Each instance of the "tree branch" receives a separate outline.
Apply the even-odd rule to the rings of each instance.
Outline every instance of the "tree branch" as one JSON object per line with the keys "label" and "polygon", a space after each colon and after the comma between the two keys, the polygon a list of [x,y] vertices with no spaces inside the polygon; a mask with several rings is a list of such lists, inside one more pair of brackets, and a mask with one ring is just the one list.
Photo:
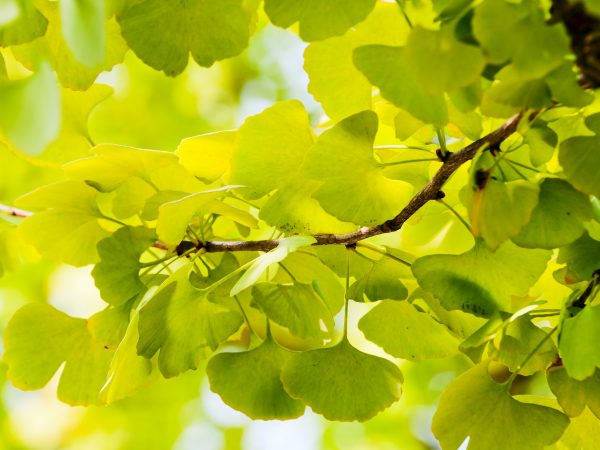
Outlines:
{"label": "tree branch", "polygon": [[[342,245],[351,246],[362,240],[378,235],[398,231],[409,218],[428,202],[443,197],[441,189],[446,182],[457,169],[475,156],[478,150],[484,147],[498,148],[502,142],[515,132],[525,112],[521,112],[507,120],[502,126],[485,136],[472,143],[455,153],[448,152],[444,157],[443,164],[433,177],[409,202],[395,217],[381,224],[371,227],[363,227],[354,232],[342,234],[322,234],[314,235],[316,242],[312,245]],[[209,252],[270,251],[277,247],[282,239],[271,239],[269,240],[245,241],[217,241],[211,240],[198,243],[195,248]],[[0,212],[17,217],[30,217],[32,213],[0,204]],[[154,247],[165,250],[170,250],[169,246],[162,242],[155,242]],[[528,118],[532,120],[539,112],[531,112]]]}
{"label": "tree branch", "polygon": [[[379,225],[371,227],[364,227],[354,232],[342,234],[320,234],[313,236],[316,240],[315,245],[330,245],[335,244],[352,245],[359,241],[378,235],[398,231],[408,219],[429,201],[441,198],[441,188],[455,171],[466,162],[472,159],[482,147],[488,147],[497,148],[506,139],[516,131],[525,112],[521,112],[508,120],[497,129],[460,150],[447,156],[442,166],[428,183],[423,187],[395,217]],[[198,248],[208,252],[247,251],[270,251],[279,245],[280,239],[273,240],[245,241],[207,241],[199,244]],[[529,116],[529,121],[534,118],[539,112],[532,112]]]}

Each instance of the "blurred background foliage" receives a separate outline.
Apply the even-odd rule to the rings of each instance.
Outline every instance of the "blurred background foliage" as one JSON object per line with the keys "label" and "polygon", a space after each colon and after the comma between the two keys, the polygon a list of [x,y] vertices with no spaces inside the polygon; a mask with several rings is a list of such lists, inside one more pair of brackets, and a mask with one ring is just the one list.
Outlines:
{"label": "blurred background foliage", "polygon": [[[431,418],[441,391],[459,373],[467,367],[466,361],[458,356],[454,361],[442,360],[416,364],[405,361],[401,367],[405,375],[404,394],[401,401],[367,423],[331,423],[309,412],[299,419],[286,422],[253,421],[223,404],[218,396],[210,392],[203,369],[169,380],[160,380],[131,397],[106,407],[71,407],[56,400],[56,385],[59,374],[42,391],[26,392],[15,389],[4,378],[5,367],[0,365],[0,449],[95,449],[246,449],[250,450],[371,449],[416,449],[439,448],[430,430]],[[307,91],[308,78],[302,68],[305,45],[295,34],[269,25],[262,11],[248,50],[237,56],[204,69],[192,61],[181,76],[170,78],[142,63],[131,51],[127,52],[124,62],[101,74],[97,82],[101,84],[83,93],[62,89],[63,109],[60,136],[36,159],[0,141],[0,203],[11,204],[16,197],[62,177],[60,163],[87,155],[91,145],[106,142],[164,150],[174,150],[182,138],[212,131],[238,127],[245,118],[280,100],[296,98],[305,104],[315,126],[323,115],[320,106]],[[103,308],[88,268],[78,269],[37,260],[37,256],[25,250],[16,235],[0,242],[0,252],[11,253],[11,246],[19,246],[19,253],[27,263],[0,277],[0,331],[19,307],[30,302],[46,302],[75,317],[87,317]],[[2,49],[7,68],[12,77],[30,73],[6,49]]]}

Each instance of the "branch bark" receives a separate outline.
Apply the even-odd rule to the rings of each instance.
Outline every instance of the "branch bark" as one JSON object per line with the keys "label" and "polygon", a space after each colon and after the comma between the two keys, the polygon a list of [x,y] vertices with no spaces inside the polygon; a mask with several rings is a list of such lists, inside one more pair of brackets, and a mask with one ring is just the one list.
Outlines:
{"label": "branch bark", "polygon": [[[312,236],[317,240],[313,245],[342,245],[351,246],[362,240],[378,235],[398,231],[408,219],[429,201],[444,197],[440,190],[453,173],[466,162],[472,159],[482,147],[498,148],[501,143],[516,131],[519,124],[524,115],[524,111],[509,119],[497,129],[460,150],[445,156],[443,164],[432,178],[409,202],[395,217],[381,224],[371,227],[363,227],[354,232],[342,234],[320,234]],[[220,241],[210,240],[197,244],[197,249],[209,252],[270,251],[279,245],[281,239],[273,239],[269,240],[245,241]],[[17,217],[29,217],[33,213],[8,206],[0,205],[0,212]],[[166,250],[172,249],[162,242],[156,242],[153,247]],[[539,112],[531,112],[528,118],[532,120]]]}
{"label": "branch bark", "polygon": [[[496,148],[506,139],[515,132],[524,114],[522,112],[512,117],[497,129],[465,147],[459,151],[448,155],[443,164],[433,177],[409,202],[395,217],[379,225],[371,227],[364,227],[354,232],[343,234],[320,234],[313,236],[316,240],[315,245],[329,245],[342,244],[348,246],[352,245],[359,241],[378,235],[398,231],[408,219],[429,201],[439,198],[442,187],[454,172],[467,161],[471,160],[482,147]],[[207,241],[199,244],[198,248],[203,249],[207,252],[262,251],[270,251],[279,245],[280,239],[272,240],[244,241]],[[538,112],[534,112],[529,115],[530,121],[536,116]]]}

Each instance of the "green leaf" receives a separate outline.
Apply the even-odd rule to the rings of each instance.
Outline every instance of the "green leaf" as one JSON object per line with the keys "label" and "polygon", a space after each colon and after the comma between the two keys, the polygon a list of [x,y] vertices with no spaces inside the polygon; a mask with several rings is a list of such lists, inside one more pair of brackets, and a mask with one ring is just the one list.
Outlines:
{"label": "green leaf", "polygon": [[549,339],[543,344],[527,362],[524,366],[520,366],[526,359],[528,355],[532,352],[547,335],[549,330],[545,331],[531,322],[531,317],[527,315],[523,315],[508,324],[502,331],[502,333],[497,333],[492,346],[488,347],[490,356],[494,359],[508,367],[511,372],[517,372],[524,376],[530,376],[537,372],[544,370],[555,360],[557,353],[554,343]]}
{"label": "green leaf", "polygon": [[288,361],[292,354],[275,343],[269,335],[266,340],[259,346],[249,351],[234,353],[221,353],[214,356],[209,360],[206,370],[210,385],[212,391],[218,394],[226,404],[256,420],[269,420],[276,419],[281,420],[297,418],[303,414],[305,407],[303,403],[290,397],[285,391],[280,378],[283,365]]}
{"label": "green leaf", "polygon": [[306,175],[323,183],[313,195],[326,210],[341,220],[363,225],[374,225],[395,216],[408,201],[413,190],[409,183],[386,178],[382,172],[380,164],[374,159],[373,144],[378,125],[377,115],[370,111],[364,111],[343,120],[322,134],[312,149],[305,166]]}
{"label": "green leaf", "polygon": [[566,263],[567,267],[567,277],[566,281],[573,283],[590,279],[595,271],[600,270],[600,242],[592,239],[586,231],[581,237],[572,243],[560,249],[559,255],[557,259],[557,263]]}
{"label": "green leaf", "polygon": [[314,411],[329,420],[344,421],[366,421],[399,400],[401,393],[402,374],[396,365],[385,359],[361,352],[355,348],[344,338],[340,343],[332,347],[312,350],[293,354],[284,367],[281,379],[288,394],[303,401]]}
{"label": "green leaf", "polygon": [[[23,80],[0,84],[0,95],[2,99],[3,106],[0,110],[0,126],[5,134],[15,145],[29,154],[35,156],[40,155],[49,143],[58,136],[60,128],[61,101],[60,94],[56,80],[48,64],[42,64],[32,76]],[[14,113],[19,110],[19,114]],[[34,128],[35,132],[30,132]]]}
{"label": "green leaf", "polygon": [[159,207],[158,218],[156,229],[159,239],[164,242],[171,245],[176,245],[182,240],[185,235],[186,229],[195,215],[201,216],[209,212],[211,202],[224,194],[225,188],[219,188],[195,193],[184,197],[180,199],[164,203]]}
{"label": "green leaf", "polygon": [[542,248],[551,249],[567,245],[579,238],[584,232],[583,222],[591,219],[592,212],[590,202],[588,197],[575,189],[567,182],[563,180],[547,178],[541,183],[538,203],[533,210],[530,220],[512,240],[518,245],[527,248]]}
{"label": "green leaf", "polygon": [[31,303],[18,310],[9,323],[5,332],[5,350],[4,359],[8,365],[8,377],[12,383],[20,389],[29,390],[39,389],[46,385],[61,365],[65,363],[58,386],[58,396],[60,400],[73,405],[86,405],[96,403],[98,394],[105,381],[112,353],[90,335],[86,320],[73,318],[44,303]]}
{"label": "green leaf", "polygon": [[158,363],[161,373],[167,378],[176,376],[189,369],[196,369],[202,359],[207,357],[222,342],[238,330],[243,320],[240,314],[231,311],[222,305],[208,301],[209,289],[198,289],[192,285],[189,278],[193,266],[189,264],[182,267],[164,282],[156,293],[140,311],[139,326],[139,340],[137,346],[138,354],[151,359],[159,350]]}
{"label": "green leaf", "polygon": [[556,148],[558,141],[557,134],[542,121],[540,122],[535,122],[529,129],[524,136],[524,142],[529,146],[531,163],[535,166],[540,166],[550,161]]}
{"label": "green leaf", "polygon": [[366,76],[370,83],[378,87],[383,97],[408,112],[417,119],[439,126],[445,125],[449,118],[443,96],[430,94],[422,88],[419,82],[411,73],[404,48],[380,45],[369,45],[357,48],[354,52],[354,62],[357,68]]}
{"label": "green leaf", "polygon": [[123,36],[136,55],[148,65],[170,76],[176,76],[186,68],[190,54],[199,65],[209,67],[216,61],[235,56],[241,52],[248,44],[250,20],[250,13],[245,8],[241,0],[178,0],[174,2],[167,0],[147,0],[133,3],[117,16]]}
{"label": "green leaf", "polygon": [[357,226],[339,220],[325,211],[318,201],[311,197],[320,185],[319,181],[307,179],[300,173],[288,182],[282,185],[269,199],[259,211],[260,218],[269,224],[288,234],[297,234],[344,233],[354,231]]}
{"label": "green leaf", "polygon": [[281,285],[269,283],[261,283],[254,286],[252,290],[253,302],[274,322],[289,329],[292,334],[301,338],[318,337],[326,337],[334,330],[333,314],[311,285],[295,282],[290,285]]}
{"label": "green leaf", "polygon": [[139,314],[136,312],[132,318],[125,335],[119,345],[110,364],[106,383],[102,388],[99,398],[102,403],[107,404],[113,403],[130,395],[149,382],[151,378],[152,370],[153,366],[152,362],[141,356],[138,356],[136,347],[139,338],[138,329]]}
{"label": "green leaf", "polygon": [[559,441],[554,445],[558,450],[585,449],[593,449],[596,445],[596,438],[600,433],[600,421],[590,410],[586,409],[579,417],[571,419],[571,423]]}
{"label": "green leaf", "polygon": [[458,350],[458,343],[455,337],[449,333],[448,329],[437,321],[430,315],[420,311],[410,303],[405,301],[399,302],[384,300],[360,319],[359,326],[366,338],[379,346],[392,356],[413,361],[444,358],[456,354]]}
{"label": "green leaf", "polygon": [[64,166],[65,172],[69,178],[82,180],[102,192],[111,192],[134,177],[140,178],[155,190],[169,191],[195,192],[206,189],[205,185],[199,181],[179,164],[178,156],[170,152],[143,149],[111,144],[101,144],[93,148],[94,156],[70,162]]}
{"label": "green leaf", "polygon": [[[344,289],[339,279],[329,266],[322,262],[316,255],[308,253],[304,252],[295,252],[288,255],[285,260],[285,266],[293,275],[298,283],[312,284],[315,289],[324,300],[332,314],[339,312],[344,304]],[[289,276],[283,270],[279,270],[273,280],[279,282],[289,282]]]}
{"label": "green leaf", "polygon": [[490,177],[482,187],[476,185],[465,189],[465,202],[468,208],[473,236],[483,238],[490,249],[494,250],[508,239],[518,234],[522,228],[530,219],[532,213],[538,201],[539,191],[539,186],[531,182],[518,180],[506,183],[497,181]]}
{"label": "green leaf", "polygon": [[388,299],[395,300],[402,300],[407,297],[408,291],[400,279],[405,273],[400,266],[398,262],[386,257],[384,257],[373,263],[371,269],[351,285],[346,295],[347,298],[359,302],[365,302],[365,294],[369,301],[375,301]]}
{"label": "green leaf", "polygon": [[97,262],[99,258],[96,247],[97,243],[109,235],[100,222],[103,217],[96,204],[97,191],[79,181],[63,181],[40,188],[17,199],[17,204],[25,208],[43,208],[44,210],[29,217],[20,224],[19,228],[24,237],[36,247],[43,254],[53,259],[77,266],[81,266]]}
{"label": "green leaf", "polygon": [[142,267],[139,259],[146,249],[152,245],[156,238],[154,231],[144,227],[122,227],[111,236],[99,242],[97,247],[100,260],[93,269],[92,274],[95,284],[104,300],[113,305],[119,305],[123,304],[144,290],[145,286],[139,278],[139,271]]}
{"label": "green leaf", "polygon": [[564,320],[559,341],[559,349],[563,364],[569,376],[570,377],[580,381],[590,377],[595,373],[596,368],[600,368],[600,349],[595,345],[587,345],[587,343],[599,342],[600,336],[600,305],[592,306],[588,305],[575,316]]}
{"label": "green leaf", "polygon": [[294,252],[300,248],[308,246],[314,243],[315,239],[309,236],[294,236],[280,239],[278,245],[275,249],[256,258],[233,287],[229,295],[233,297],[245,289],[254,285],[268,268],[273,265],[284,260],[288,254]]}
{"label": "green leaf", "polygon": [[[524,108],[538,109],[550,106],[552,98],[551,93],[547,84],[543,79],[536,79],[524,81],[512,79],[512,73],[511,76],[496,82],[487,90],[484,93],[481,104],[481,112],[485,115],[492,117],[496,117],[505,118],[517,113]],[[502,70],[510,70],[510,66]],[[498,74],[497,79],[503,75]]]}
{"label": "green leaf", "polygon": [[365,19],[375,5],[376,0],[265,0],[265,11],[272,23],[280,27],[286,28],[299,21],[299,33],[302,39],[306,41],[322,40],[332,36],[338,36],[344,34],[349,28]]}
{"label": "green leaf", "polygon": [[177,149],[176,154],[179,156],[181,165],[195,176],[207,182],[212,182],[220,178],[229,170],[234,147],[234,141],[236,137],[236,132],[230,131],[210,133],[183,139]]}
{"label": "green leaf", "polygon": [[290,174],[295,173],[302,164],[309,148],[313,145],[314,139],[308,120],[308,116],[304,107],[299,101],[293,100],[277,103],[257,115],[248,118],[239,130],[237,143],[232,161],[230,182],[248,186],[244,193],[250,198],[259,198],[288,183]]}
{"label": "green leaf", "polygon": [[[29,42],[39,37],[44,35],[48,26],[48,21],[32,3],[30,0],[16,0],[12,7],[16,6],[18,15],[13,20],[3,23],[0,27],[0,46],[4,47],[22,44]],[[3,11],[3,14],[7,13]]]}
{"label": "green leaf", "polygon": [[520,77],[529,79],[543,76],[561,64],[569,51],[569,39],[563,27],[559,25],[549,26],[546,22],[543,9],[526,4],[516,4],[500,0],[486,0],[476,7],[472,23],[474,35],[486,53],[490,64],[500,64],[510,60],[514,65]]}
{"label": "green leaf", "polygon": [[600,153],[598,149],[600,145],[600,137],[595,136],[578,136],[567,139],[560,144],[559,151],[559,161],[561,166],[568,181],[576,188],[581,191],[600,198],[600,177],[597,176],[600,169]]}
{"label": "green leaf", "polygon": [[106,37],[106,55],[100,63],[90,67],[80,62],[73,54],[64,39],[59,11],[59,2],[40,1],[35,4],[48,20],[48,27],[44,36],[29,43],[11,48],[16,58],[29,68],[35,67],[40,56],[49,61],[55,70],[61,84],[66,87],[77,90],[87,90],[94,82],[100,73],[104,71],[110,71],[114,65],[121,63],[127,50],[127,46],[120,33],[118,25],[114,18],[103,20],[104,33]]}
{"label": "green leaf", "polygon": [[462,255],[430,255],[417,259],[412,266],[412,270],[420,286],[439,299],[443,307],[449,310],[459,309],[480,316],[489,316],[496,311],[511,311],[511,295],[525,295],[527,291],[543,273],[551,253],[544,250],[530,250],[522,249],[507,241],[493,253],[479,241],[472,249]]}
{"label": "green leaf", "polygon": [[403,45],[410,29],[398,6],[390,3],[377,2],[373,11],[366,20],[349,30],[344,36],[331,38],[324,41],[311,43],[307,48],[304,54],[304,68],[309,77],[308,90],[323,107],[328,116],[335,120],[339,120],[372,107],[372,88],[370,84],[354,65],[353,60],[353,52],[355,48],[370,44],[395,45]]}
{"label": "green leaf", "polygon": [[444,27],[440,30],[427,30],[421,27],[413,28],[408,40],[405,50],[407,63],[415,79],[431,94],[442,94],[446,91],[451,91],[469,85],[478,80],[485,64],[481,50],[477,47],[464,44],[456,39],[453,27]]}
{"label": "green leaf", "polygon": [[564,367],[554,367],[549,369],[547,376],[549,387],[556,396],[559,403],[562,408],[569,417],[575,417],[581,415],[587,404],[596,417],[600,418],[600,371],[596,370],[592,376],[581,381],[569,377]]}
{"label": "green leaf", "polygon": [[61,0],[59,3],[62,31],[66,42],[70,49],[78,60],[87,66],[92,67],[102,64],[105,60],[106,42],[105,15],[105,1],[87,0]]}
{"label": "green leaf", "polygon": [[564,414],[550,407],[519,402],[509,395],[507,386],[493,381],[488,374],[488,363],[484,362],[467,371],[450,384],[442,394],[438,408],[433,418],[432,431],[439,440],[443,448],[459,448],[465,439],[469,438],[467,449],[490,450],[501,448],[507,450],[538,450],[557,441],[569,424],[569,420]]}

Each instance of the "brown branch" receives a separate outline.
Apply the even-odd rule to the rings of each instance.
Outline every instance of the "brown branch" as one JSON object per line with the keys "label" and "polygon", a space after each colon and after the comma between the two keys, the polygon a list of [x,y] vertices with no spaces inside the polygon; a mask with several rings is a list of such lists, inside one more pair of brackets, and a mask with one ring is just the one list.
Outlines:
{"label": "brown branch", "polygon": [[[501,143],[516,131],[519,123],[523,116],[523,111],[507,120],[504,124],[494,131],[458,151],[447,156],[443,164],[431,180],[423,187],[395,217],[379,225],[371,227],[364,227],[354,232],[342,234],[320,234],[313,236],[316,240],[315,245],[328,245],[337,244],[350,245],[367,238],[382,234],[398,231],[406,221],[430,200],[434,200],[442,196],[441,189],[448,179],[460,166],[474,157],[479,149],[485,147],[498,148]],[[207,241],[199,244],[199,249],[203,249],[207,252],[247,251],[270,251],[279,245],[280,240],[243,241]],[[529,120],[533,120],[538,112],[534,112],[529,115]]]}
{"label": "brown branch", "polygon": [[33,213],[12,207],[6,205],[0,204],[0,213],[3,214],[15,217],[25,218],[31,216]]}
{"label": "brown branch", "polygon": [[[475,156],[478,150],[484,147],[493,148],[499,148],[500,144],[517,130],[518,125],[523,116],[523,112],[512,117],[497,129],[465,147],[459,151],[445,155],[443,164],[433,177],[409,202],[395,217],[379,225],[371,227],[363,227],[354,232],[342,234],[322,234],[314,235],[316,242],[312,245],[342,245],[351,246],[359,241],[378,235],[398,231],[409,218],[428,202],[443,197],[441,189],[446,182],[457,169]],[[277,247],[281,241],[279,238],[269,240],[245,241],[207,241],[197,244],[198,251],[202,249],[207,252],[269,251]],[[0,204],[0,213],[5,213],[17,217],[30,217],[32,213]],[[165,250],[172,250],[169,246],[162,242],[155,242],[153,247]],[[534,112],[529,115],[529,121],[533,119],[539,112]]]}

